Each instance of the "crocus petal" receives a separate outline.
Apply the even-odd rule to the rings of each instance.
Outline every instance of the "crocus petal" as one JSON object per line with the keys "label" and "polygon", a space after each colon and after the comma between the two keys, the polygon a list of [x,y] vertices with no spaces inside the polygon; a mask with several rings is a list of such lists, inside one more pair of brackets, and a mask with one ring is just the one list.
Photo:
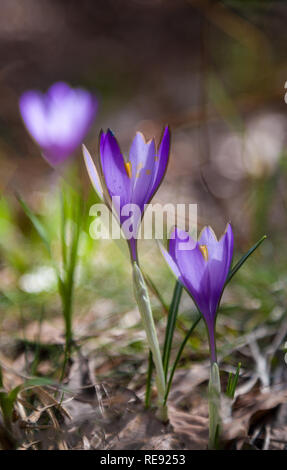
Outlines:
{"label": "crocus petal", "polygon": [[[210,341],[210,346],[212,361],[215,361],[216,355],[214,337],[214,319],[212,315],[210,315],[210,301],[211,295],[210,288],[210,284],[208,276],[208,263],[204,257],[199,244],[194,241],[187,233],[181,230],[175,229],[174,240],[171,240],[169,249],[170,253],[175,260],[179,269],[184,282],[184,284],[194,300],[199,310],[202,314],[206,322]],[[188,242],[186,250],[179,249],[183,241]],[[191,243],[191,247],[188,249],[188,243]]]}
{"label": "crocus petal", "polygon": [[171,270],[175,276],[178,280],[182,279],[181,273],[180,272],[177,266],[172,257],[160,242],[158,244],[162,254],[164,257]]}
{"label": "crocus petal", "polygon": [[20,111],[25,124],[31,135],[42,149],[44,155],[49,162],[54,165],[60,163],[73,153],[75,149],[79,146],[89,129],[96,114],[97,108],[97,101],[95,97],[87,91],[80,88],[72,89],[67,83],[59,82],[50,87],[46,94],[33,91],[29,91],[23,94],[20,99]]}
{"label": "crocus petal", "polygon": [[[201,234],[198,242],[195,242],[187,233],[176,228],[172,231],[169,247],[169,253],[163,253],[167,262],[173,271],[190,293],[203,316],[207,326],[210,346],[211,361],[216,363],[215,327],[216,315],[218,307],[230,267],[233,253],[233,235],[231,226],[228,224],[225,232],[219,241],[210,227],[206,227]],[[188,242],[193,241],[193,246],[181,249],[182,242]]]}
{"label": "crocus petal", "polygon": [[99,198],[102,200],[104,199],[101,185],[97,170],[90,154],[87,149],[85,145],[82,146],[83,152],[83,154],[86,166],[90,179],[95,190]]}
{"label": "crocus petal", "polygon": [[185,231],[175,228],[170,236],[169,247],[169,253],[180,274],[179,277],[182,283],[193,298],[201,312],[206,310],[208,306],[206,297],[201,295],[202,281],[205,271],[204,261],[196,241],[191,238]]}
{"label": "crocus petal", "polygon": [[[152,195],[155,191],[154,181],[161,181],[165,170],[160,164],[161,160],[165,168],[167,163],[169,142],[169,132],[166,128],[159,151],[159,157],[156,156],[156,150],[154,140],[146,142],[141,133],[137,133],[130,148],[129,161],[125,162],[118,143],[111,130],[100,133],[100,157],[96,162],[96,168],[92,163],[89,155],[85,155],[86,164],[90,175],[96,189],[100,186],[106,203],[113,212],[120,224],[122,231],[129,242],[132,260],[136,260],[137,256],[137,234],[144,211],[145,205],[149,202]],[[134,207],[140,208],[138,212],[134,210]]]}
{"label": "crocus petal", "polygon": [[155,161],[154,169],[153,182],[149,192],[149,200],[151,199],[157,190],[161,183],[166,171],[169,157],[170,147],[170,133],[169,128],[170,127],[166,126],[161,141]]}
{"label": "crocus petal", "polygon": [[195,241],[183,230],[175,228],[173,233],[171,234],[171,238],[169,244],[169,253],[175,261],[187,285],[191,284],[194,291],[197,291],[200,287],[202,278],[204,271],[204,261],[201,253]]}
{"label": "crocus petal", "polygon": [[232,228],[230,223],[228,223],[224,233],[222,237],[226,239],[226,248],[227,260],[228,270],[226,274],[226,278],[227,278],[231,265],[232,260],[233,256],[234,244],[234,238]]}
{"label": "crocus petal", "polygon": [[71,89],[68,91],[65,86],[63,93],[63,86],[54,86],[52,90],[50,89],[49,97],[46,101],[47,124],[46,122],[48,137],[51,143],[61,144],[64,146],[73,147],[79,144],[90,127],[93,116],[95,112],[95,104],[91,94],[81,89]]}
{"label": "crocus petal", "polygon": [[149,143],[146,142],[144,137],[141,132],[137,132],[132,142],[129,153],[129,160],[131,164],[132,172],[132,177],[134,181],[135,181],[141,169],[146,165],[147,155],[148,155]]}
{"label": "crocus petal", "polygon": [[22,117],[27,128],[30,133],[34,139],[38,142],[40,146],[46,145],[47,139],[47,135],[45,127],[45,110],[44,106],[43,97],[41,93],[32,91],[28,91],[23,94],[20,99],[19,104]]}
{"label": "crocus petal", "polygon": [[100,149],[100,156],[103,155],[104,145],[107,133],[105,133],[105,132],[101,130],[100,135],[100,139],[99,143]]}
{"label": "crocus petal", "polygon": [[132,187],[131,198],[131,202],[138,205],[143,213],[144,206],[148,201],[150,191],[149,191],[153,183],[153,177],[155,161],[155,155],[156,153],[154,139],[147,143],[146,143],[141,133],[137,133],[133,141],[130,151],[130,161],[132,169],[132,176],[131,181]]}
{"label": "crocus petal", "polygon": [[[185,232],[175,229],[174,234],[174,240],[170,239],[169,253],[179,270],[186,286],[204,317],[211,333],[214,325],[215,317],[218,305],[230,267],[233,250],[233,236],[230,224],[223,236],[218,242],[211,228],[209,227],[205,228],[202,232],[198,243],[190,249],[183,250],[179,248],[183,241],[192,241],[191,237]],[[206,249],[206,257],[203,256],[202,249]]]}
{"label": "crocus petal", "polygon": [[203,228],[201,232],[198,240],[201,245],[215,246],[213,247],[215,247],[218,242],[217,238],[213,230],[210,226],[207,226]]}
{"label": "crocus petal", "polygon": [[233,251],[233,233],[230,224],[229,224],[225,233],[218,242],[211,228],[209,226],[203,231],[198,243],[207,247],[208,255],[208,261],[206,264],[207,269],[206,270],[204,283],[208,290],[207,294],[209,298],[209,310],[208,314],[212,320],[215,315],[217,308],[227,277],[230,267]]}
{"label": "crocus petal", "polygon": [[109,194],[111,198],[116,196],[120,197],[120,207],[130,202],[129,198],[131,187],[130,179],[127,173],[123,157],[116,139],[109,129],[108,132],[102,136],[100,145],[101,163],[103,175]]}
{"label": "crocus petal", "polygon": [[60,102],[64,99],[66,99],[71,91],[71,89],[67,83],[63,82],[57,82],[50,86],[50,87],[47,92],[47,97],[52,100],[55,100],[56,102]]}

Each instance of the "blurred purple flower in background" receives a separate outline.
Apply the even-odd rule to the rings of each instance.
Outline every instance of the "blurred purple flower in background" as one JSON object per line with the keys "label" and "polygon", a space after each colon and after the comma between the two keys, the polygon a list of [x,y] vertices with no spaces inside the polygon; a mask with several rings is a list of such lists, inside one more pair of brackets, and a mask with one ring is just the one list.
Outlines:
{"label": "blurred purple flower in background", "polygon": [[97,101],[96,97],[84,89],[78,88],[72,88],[67,84],[63,82],[57,82],[51,86],[45,94],[38,91],[28,91],[22,94],[19,104],[22,117],[26,127],[33,138],[41,148],[44,156],[51,165],[55,166],[61,163],[69,157],[82,142],[85,136],[91,127],[97,111]]}
{"label": "blurred purple flower in background", "polygon": [[197,243],[185,232],[176,228],[171,235],[168,252],[162,247],[163,254],[167,262],[177,278],[184,286],[191,295],[203,317],[207,326],[209,336],[211,359],[212,362],[216,362],[215,329],[216,315],[219,304],[227,277],[230,269],[233,253],[233,232],[230,224],[228,224],[225,232],[219,241],[210,227],[203,228]]}
{"label": "blurred purple flower in background", "polygon": [[154,195],[162,181],[166,171],[169,157],[170,141],[170,131],[166,125],[158,150],[156,150],[154,139],[146,142],[144,137],[139,131],[136,135],[132,143],[129,154],[129,161],[125,162],[117,141],[110,129],[106,133],[102,132],[100,136],[100,155],[97,157],[95,166],[88,150],[84,147],[84,156],[88,172],[94,187],[100,198],[105,201],[109,208],[112,210],[112,198],[119,198],[118,202],[114,203],[114,208],[121,226],[129,218],[128,214],[123,215],[122,212],[123,207],[128,204],[135,204],[138,208],[138,214],[134,213],[132,219],[131,228],[132,236],[123,229],[124,234],[128,240],[132,260],[137,262],[137,242],[136,238],[141,220],[144,214],[145,204],[148,204]]}

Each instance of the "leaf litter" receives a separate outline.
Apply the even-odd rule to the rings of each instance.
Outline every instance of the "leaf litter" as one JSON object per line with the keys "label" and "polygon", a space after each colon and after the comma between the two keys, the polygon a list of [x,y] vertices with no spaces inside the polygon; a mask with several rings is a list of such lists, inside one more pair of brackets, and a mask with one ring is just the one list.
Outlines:
{"label": "leaf litter", "polygon": [[[169,422],[166,426],[157,420],[153,409],[144,409],[144,380],[146,363],[138,360],[134,370],[131,366],[132,355],[119,353],[116,357],[102,349],[96,351],[90,346],[77,346],[64,382],[60,384],[56,379],[36,378],[34,383],[27,371],[37,355],[37,372],[44,363],[51,363],[63,353],[63,343],[59,334],[53,338],[53,331],[44,322],[41,336],[45,341],[38,344],[35,325],[24,339],[16,338],[13,346],[0,353],[0,363],[3,373],[3,383],[5,391],[21,386],[14,404],[11,432],[7,432],[1,417],[0,424],[0,448],[5,449],[38,450],[43,449],[107,449],[134,449],[153,450],[206,449],[208,440],[208,415],[206,389],[208,378],[208,361],[195,362],[188,369],[180,368],[176,371],[169,399]],[[222,353],[220,358],[221,378],[224,388],[230,371],[235,371],[228,358],[231,353],[243,363],[234,400],[225,396],[222,405],[223,432],[221,446],[226,449],[285,449],[287,444],[287,368],[278,365],[275,369],[270,362],[279,357],[278,364],[283,364],[278,335],[283,333],[267,328],[259,328],[251,334],[237,338],[232,350]],[[119,369],[123,375],[115,375]],[[156,390],[151,389],[155,398]]]}

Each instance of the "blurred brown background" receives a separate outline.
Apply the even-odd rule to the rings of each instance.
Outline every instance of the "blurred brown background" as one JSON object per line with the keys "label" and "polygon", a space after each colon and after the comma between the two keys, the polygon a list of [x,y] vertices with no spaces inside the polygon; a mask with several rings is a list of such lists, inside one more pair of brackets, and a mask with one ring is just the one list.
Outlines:
{"label": "blurred brown background", "polygon": [[95,124],[87,140],[88,148],[96,150],[98,133],[101,127],[112,127],[125,151],[136,130],[142,130],[148,138],[154,135],[159,138],[163,124],[170,123],[173,138],[171,159],[166,181],[156,197],[159,202],[198,202],[200,224],[211,223],[220,233],[229,219],[233,221],[239,242],[243,249],[249,239],[267,232],[286,233],[286,179],[284,162],[287,108],[284,98],[287,76],[286,45],[287,1],[262,1],[123,0],[0,0],[0,129],[1,187],[8,192],[17,189],[28,192],[49,183],[52,171],[39,155],[39,151],[27,134],[19,116],[18,101],[20,94],[30,88],[46,90],[53,81],[62,80],[94,90],[100,101],[100,110]]}

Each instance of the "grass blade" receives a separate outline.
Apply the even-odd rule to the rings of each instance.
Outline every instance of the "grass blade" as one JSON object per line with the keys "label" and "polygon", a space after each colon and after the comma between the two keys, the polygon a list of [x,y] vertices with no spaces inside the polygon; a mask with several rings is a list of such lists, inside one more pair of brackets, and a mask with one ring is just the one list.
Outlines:
{"label": "grass blade", "polygon": [[50,245],[49,237],[46,230],[44,226],[39,219],[28,206],[24,201],[18,193],[16,196],[25,213],[31,222],[40,237],[44,243],[47,249],[50,256],[51,256],[51,252]]}
{"label": "grass blade", "polygon": [[234,375],[230,372],[227,385],[226,394],[229,398],[233,399],[235,394],[236,389],[239,377],[240,367],[241,369],[241,363],[239,362],[237,367],[236,372]]}
{"label": "grass blade", "polygon": [[145,404],[145,408],[149,409],[151,402],[151,387],[152,375],[154,367],[153,361],[152,358],[152,353],[150,350],[149,353],[148,365],[147,378],[146,385]]}
{"label": "grass blade", "polygon": [[81,199],[77,197],[77,201],[73,201],[74,213],[73,219],[75,223],[72,232],[72,240],[68,251],[64,246],[66,243],[64,233],[65,235],[67,220],[67,211],[63,207],[62,214],[62,228],[61,233],[62,255],[66,257],[63,261],[64,265],[64,280],[62,284],[61,295],[62,299],[63,313],[65,324],[65,337],[66,339],[64,363],[61,376],[61,380],[63,379],[68,361],[70,357],[73,335],[72,319],[73,313],[73,299],[75,279],[75,273],[77,264],[79,241],[83,219],[83,215],[84,211]]}
{"label": "grass blade", "polygon": [[163,364],[165,376],[165,379],[167,379],[171,350],[173,337],[176,323],[176,319],[178,311],[179,305],[181,299],[183,288],[182,284],[177,280],[175,285],[171,304],[169,310],[167,324],[166,328],[164,345],[163,352]]}
{"label": "grass blade", "polygon": [[173,364],[169,378],[167,384],[165,398],[164,403],[166,404],[170,390],[172,383],[173,378],[175,371],[180,359],[185,346],[189,338],[194,330],[201,319],[202,315],[199,313],[196,319],[187,333],[179,349],[175,360]]}
{"label": "grass blade", "polygon": [[236,273],[242,266],[245,262],[262,243],[267,237],[265,234],[261,239],[250,248],[246,254],[242,256],[242,257],[230,271],[227,278],[226,283],[226,284],[229,283],[232,278]]}

